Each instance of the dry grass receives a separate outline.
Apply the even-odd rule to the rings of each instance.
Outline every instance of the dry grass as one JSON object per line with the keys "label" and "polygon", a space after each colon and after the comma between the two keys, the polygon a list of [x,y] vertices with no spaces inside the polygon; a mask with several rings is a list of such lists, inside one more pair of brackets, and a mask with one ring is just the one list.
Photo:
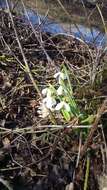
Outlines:
{"label": "dry grass", "polygon": [[[75,188],[83,188],[84,183],[83,181],[85,172],[86,154],[82,160],[80,158],[80,154],[84,141],[87,137],[87,133],[90,126],[85,127],[74,126],[72,121],[66,124],[61,121],[60,117],[56,118],[56,125],[53,126],[51,121],[49,118],[43,119],[40,118],[37,112],[41,95],[41,90],[50,83],[56,85],[53,76],[54,73],[60,69],[63,62],[69,70],[71,81],[75,98],[82,111],[87,114],[95,115],[101,103],[106,96],[101,89],[104,67],[105,64],[104,59],[100,50],[87,44],[81,40],[79,40],[72,36],[56,35],[52,36],[35,29],[30,22],[27,26],[17,14],[13,16],[8,6],[8,12],[0,11],[1,38],[0,39],[0,61],[1,65],[0,72],[0,119],[1,123],[0,132],[0,144],[1,148],[0,153],[0,158],[1,162],[0,169],[1,175],[9,180],[14,179],[18,179],[19,175],[27,188],[33,187],[38,188],[45,186],[51,189],[65,189],[68,184],[73,180]],[[99,185],[95,183],[96,174],[102,173],[101,172],[106,159],[105,154],[102,154],[101,147],[105,142],[104,135],[101,131],[101,127],[100,126],[92,136],[90,148],[93,153],[90,157],[91,165],[89,169],[93,177],[89,176],[89,185],[91,190],[93,189],[93,185],[97,190]],[[17,182],[13,182],[14,188]],[[101,118],[97,124],[101,123]]]}

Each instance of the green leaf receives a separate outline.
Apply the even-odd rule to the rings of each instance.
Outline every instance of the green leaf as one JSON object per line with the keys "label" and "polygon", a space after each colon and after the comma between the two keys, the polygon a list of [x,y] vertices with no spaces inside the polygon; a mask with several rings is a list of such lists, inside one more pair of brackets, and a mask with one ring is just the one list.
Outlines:
{"label": "green leaf", "polygon": [[73,93],[73,91],[71,83],[69,76],[69,74],[67,68],[66,69],[65,65],[63,65],[63,70],[67,78],[69,91],[70,95],[74,94]]}
{"label": "green leaf", "polygon": [[71,117],[71,113],[70,113],[65,110],[61,110],[64,118],[66,121],[70,121]]}
{"label": "green leaf", "polygon": [[92,124],[93,123],[95,119],[95,115],[89,115],[87,118],[81,121],[81,124]]}

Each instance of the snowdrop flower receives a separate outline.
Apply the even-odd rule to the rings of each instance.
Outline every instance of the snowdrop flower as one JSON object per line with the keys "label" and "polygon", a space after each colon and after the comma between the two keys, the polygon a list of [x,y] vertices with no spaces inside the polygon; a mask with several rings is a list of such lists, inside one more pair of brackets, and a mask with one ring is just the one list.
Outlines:
{"label": "snowdrop flower", "polygon": [[44,88],[42,91],[42,95],[46,96],[47,94],[47,92],[48,88]]}
{"label": "snowdrop flower", "polygon": [[57,90],[57,95],[66,95],[67,94],[67,90],[62,86],[60,85],[58,89]]}
{"label": "snowdrop flower", "polygon": [[61,101],[63,102],[58,103],[55,108],[56,111],[61,110],[63,108],[65,108],[66,111],[70,112],[70,108],[69,104],[65,103],[67,102]]}
{"label": "snowdrop flower", "polygon": [[59,84],[61,84],[61,80],[63,80],[67,79],[66,75],[62,72],[57,72],[54,76],[54,78],[58,78],[59,82]]}
{"label": "snowdrop flower", "polygon": [[43,99],[43,103],[47,106],[46,107],[52,111],[55,110],[53,108],[56,104],[56,100],[52,97],[51,96],[47,96],[47,97]]}
{"label": "snowdrop flower", "polygon": [[40,117],[45,118],[49,115],[49,111],[46,107],[44,103],[42,103],[44,102],[40,103],[40,106],[38,111],[36,112],[38,112]]}
{"label": "snowdrop flower", "polygon": [[57,88],[57,95],[62,95],[64,90],[62,86],[59,86],[58,90]]}
{"label": "snowdrop flower", "polygon": [[42,91],[43,96],[51,96],[52,95],[52,91],[48,88],[44,88]]}

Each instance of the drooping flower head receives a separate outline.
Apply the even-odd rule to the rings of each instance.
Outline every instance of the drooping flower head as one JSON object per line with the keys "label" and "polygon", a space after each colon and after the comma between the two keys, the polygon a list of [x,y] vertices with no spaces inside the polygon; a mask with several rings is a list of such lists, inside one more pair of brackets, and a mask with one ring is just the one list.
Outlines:
{"label": "drooping flower head", "polygon": [[49,115],[49,111],[43,102],[41,102],[37,112],[38,112],[39,116],[39,117],[44,118],[45,118]]}
{"label": "drooping flower head", "polygon": [[57,110],[57,111],[62,109],[63,107],[66,111],[70,112],[70,108],[69,104],[64,101],[62,101],[56,105],[55,110]]}
{"label": "drooping flower head", "polygon": [[52,112],[54,109],[55,104],[56,106],[56,101],[54,95],[54,91],[52,87],[53,86],[49,86],[49,87],[42,90],[42,93],[44,97],[43,100],[44,105],[45,103],[46,108],[50,109]]}
{"label": "drooping flower head", "polygon": [[58,79],[58,82],[60,85],[62,80],[66,80],[67,78],[64,72],[57,72],[54,76],[54,78]]}

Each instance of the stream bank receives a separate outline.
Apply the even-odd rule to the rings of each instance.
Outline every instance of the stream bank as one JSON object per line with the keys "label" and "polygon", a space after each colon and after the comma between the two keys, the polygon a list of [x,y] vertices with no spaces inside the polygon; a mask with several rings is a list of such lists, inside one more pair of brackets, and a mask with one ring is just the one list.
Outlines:
{"label": "stream bank", "polygon": [[[35,12],[28,9],[28,14],[33,24],[37,24],[38,20],[37,15],[39,12],[42,16],[41,17],[41,23],[43,18],[43,16],[49,8],[49,10],[48,15],[43,22],[43,23],[42,27],[51,33],[55,34],[55,32],[70,34],[80,38],[89,43],[94,43],[98,46],[106,46],[107,37],[106,36],[104,26],[101,19],[100,15],[97,9],[98,8],[88,8],[86,7],[84,8],[81,2],[71,2],[62,1],[62,8],[59,4],[57,0],[53,3],[49,0],[46,2],[42,0],[38,1],[36,5],[32,2],[30,2],[27,0],[28,1],[24,1],[26,6],[31,5],[38,13]],[[100,3],[99,5],[104,17],[105,25],[107,20],[106,13],[107,9],[106,6],[106,2],[98,2]],[[65,7],[65,10],[63,10],[63,7]],[[67,11],[68,13],[64,12]]]}
{"label": "stream bank", "polygon": [[[107,38],[107,37],[104,31],[103,31],[98,27],[99,25],[99,23],[95,26],[91,24],[90,20],[87,22],[88,12],[86,17],[86,14],[85,17],[84,16],[85,13],[82,9],[84,8],[80,6],[80,7],[76,5],[77,3],[77,2],[68,2],[69,6],[69,9],[66,4],[66,1],[64,5],[63,5],[70,15],[69,10],[72,11],[71,18],[70,22],[66,21],[64,22],[60,21],[58,22],[53,19],[46,17],[45,19],[45,15],[42,14],[43,11],[42,10],[46,11],[46,10],[48,7],[46,9],[45,0],[43,5],[40,4],[42,4],[42,0],[39,3],[39,5],[37,1],[37,7],[40,6],[39,9],[41,13],[41,14],[38,14],[38,10],[32,10],[31,8],[27,8],[27,16],[23,11],[22,7],[20,7],[20,2],[16,7],[20,12],[21,13],[24,20],[25,22],[26,20],[26,24],[29,24],[28,18],[29,16],[30,22],[35,26],[33,27],[38,27],[38,25],[40,25],[39,28],[42,32],[46,32],[53,35],[59,34],[68,35],[73,35],[78,38],[82,39],[84,42],[98,46],[106,46]],[[1,1],[0,2],[0,6],[3,8],[7,7],[6,6],[5,2]],[[78,19],[74,21],[72,17],[73,17],[73,13],[74,14],[76,18],[78,14],[80,18],[78,23]],[[68,20],[69,20],[69,16],[67,15],[65,14],[65,16],[63,15],[64,13],[61,13],[61,18],[66,17],[68,16]],[[84,23],[82,22],[81,21],[82,16],[83,17],[84,17]],[[26,4],[29,5],[30,1],[26,1]],[[51,1],[47,2],[52,6],[54,6],[54,4],[51,5]],[[57,9],[59,9],[59,14],[60,12],[60,8],[62,8],[58,6]],[[13,2],[13,6],[11,3],[11,7],[14,7],[14,0]],[[79,13],[84,12],[83,16]],[[77,8],[81,9],[80,10],[79,12]],[[34,7],[35,7],[33,4],[31,5]],[[73,8],[74,6],[74,10],[72,10]],[[80,1],[79,4],[81,5]],[[96,14],[95,19],[97,16]],[[33,3],[33,2],[34,1],[30,2]],[[54,11],[55,10],[51,11],[54,12]],[[63,10],[62,10],[63,12],[65,11]],[[76,12],[76,16],[75,14]]]}

